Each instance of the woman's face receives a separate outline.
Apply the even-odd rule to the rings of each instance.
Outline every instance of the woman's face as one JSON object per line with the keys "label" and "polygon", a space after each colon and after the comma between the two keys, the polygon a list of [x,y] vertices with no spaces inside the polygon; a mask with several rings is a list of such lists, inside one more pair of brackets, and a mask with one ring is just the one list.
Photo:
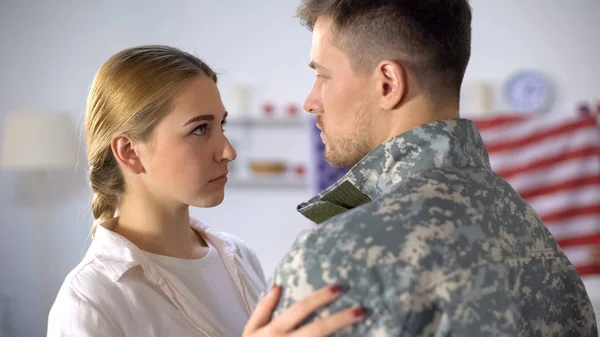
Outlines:
{"label": "woman's face", "polygon": [[224,134],[223,127],[227,115],[216,84],[209,77],[201,76],[185,85],[174,99],[169,112],[156,127],[151,138],[139,148],[138,155],[144,168],[144,186],[155,198],[168,199],[168,201],[198,207],[214,207],[224,200],[224,188],[227,181],[228,163],[236,158],[236,152]]}

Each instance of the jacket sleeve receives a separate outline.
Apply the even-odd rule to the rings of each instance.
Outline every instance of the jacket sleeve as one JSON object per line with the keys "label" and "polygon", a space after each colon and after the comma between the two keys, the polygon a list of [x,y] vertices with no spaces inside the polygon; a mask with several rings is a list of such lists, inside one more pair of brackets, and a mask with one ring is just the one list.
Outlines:
{"label": "jacket sleeve", "polygon": [[48,324],[47,337],[104,337],[108,336],[121,337],[125,337],[125,334],[112,322],[107,317],[98,307],[88,301],[72,289],[66,289],[67,291],[60,293],[51,309],[48,320]]}

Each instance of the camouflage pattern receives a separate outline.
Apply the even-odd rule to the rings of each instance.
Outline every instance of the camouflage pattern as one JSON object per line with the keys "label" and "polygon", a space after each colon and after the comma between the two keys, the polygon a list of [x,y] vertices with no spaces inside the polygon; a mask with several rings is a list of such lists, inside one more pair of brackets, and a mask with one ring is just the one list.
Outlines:
{"label": "camouflage pattern", "polygon": [[474,123],[464,118],[437,122],[419,127],[385,142],[368,155],[335,184],[314,198],[299,206],[299,211],[320,224],[313,229],[302,233],[277,268],[270,282],[283,285],[282,297],[274,314],[275,318],[297,301],[326,285],[337,284],[345,286],[346,292],[339,300],[310,317],[306,322],[352,306],[367,308],[368,316],[365,322],[338,332],[337,336],[598,336],[594,313],[581,279],[538,216],[507,183],[491,170],[486,149]]}

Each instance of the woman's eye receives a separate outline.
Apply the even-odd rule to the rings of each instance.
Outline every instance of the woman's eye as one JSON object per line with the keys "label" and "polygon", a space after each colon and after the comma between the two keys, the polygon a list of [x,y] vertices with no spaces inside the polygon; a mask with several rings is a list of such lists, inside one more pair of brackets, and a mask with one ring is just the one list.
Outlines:
{"label": "woman's eye", "polygon": [[193,129],[192,134],[200,136],[204,135],[206,131],[206,124],[202,124]]}

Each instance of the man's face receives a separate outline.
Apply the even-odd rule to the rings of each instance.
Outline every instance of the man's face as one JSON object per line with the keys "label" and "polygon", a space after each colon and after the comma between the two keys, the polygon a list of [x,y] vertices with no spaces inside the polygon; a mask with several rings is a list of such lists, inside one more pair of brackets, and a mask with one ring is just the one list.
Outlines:
{"label": "man's face", "polygon": [[369,76],[359,75],[353,71],[348,55],[337,47],[331,19],[324,17],[320,17],[314,26],[311,53],[311,66],[316,72],[316,78],[312,88],[304,104],[305,110],[316,115],[317,119],[317,125],[321,131],[321,138],[325,145],[325,159],[331,166],[348,168],[353,166],[369,153],[373,146],[373,138],[372,131],[374,106],[371,91],[372,86]]}

